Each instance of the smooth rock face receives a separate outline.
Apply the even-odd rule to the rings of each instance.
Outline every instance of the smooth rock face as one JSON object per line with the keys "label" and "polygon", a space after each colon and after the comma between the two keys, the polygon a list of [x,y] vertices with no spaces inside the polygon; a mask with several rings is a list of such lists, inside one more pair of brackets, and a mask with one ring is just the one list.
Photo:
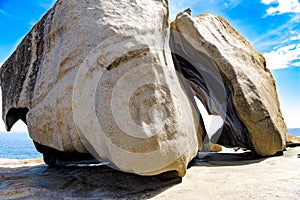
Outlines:
{"label": "smooth rock face", "polygon": [[27,123],[30,136],[37,143],[64,152],[71,152],[90,153],[99,160],[110,161],[114,167],[123,171],[146,175],[151,175],[173,170],[177,171],[180,177],[184,175],[188,164],[196,155],[201,146],[201,141],[204,131],[199,124],[200,119],[193,105],[193,101],[179,81],[174,68],[170,51],[164,51],[168,46],[168,2],[152,0],[148,1],[139,0],[135,1],[124,0],[96,1],[59,0],[55,5],[27,35],[14,53],[1,68],[0,73],[3,103],[3,118],[9,130],[17,120],[21,119]]}
{"label": "smooth rock face", "polygon": [[[200,15],[194,18],[187,13],[183,12],[178,14],[176,19],[171,26],[175,33],[171,42],[173,49],[182,48],[181,52],[186,52],[185,56],[189,56],[190,60],[183,60],[181,55],[174,56],[180,69],[185,72],[185,76],[189,81],[198,98],[202,100],[209,113],[220,115],[224,121],[224,129],[214,136],[218,144],[231,147],[245,147],[254,151],[257,155],[264,156],[273,155],[285,149],[287,133],[286,127],[281,112],[274,80],[270,72],[266,67],[265,59],[257,52],[252,48],[250,44],[223,19],[215,15],[209,14]],[[213,71],[215,66],[218,73]],[[223,90],[216,90],[216,88],[223,88]],[[202,59],[198,60],[201,55]]]}
{"label": "smooth rock face", "polygon": [[213,137],[211,142],[229,147],[240,147],[253,150],[257,155],[265,156],[272,155],[285,149],[286,141],[286,127],[280,111],[274,80],[270,72],[266,67],[264,58],[252,48],[248,42],[220,17],[208,14],[193,18],[188,13],[180,13],[171,26],[172,31],[169,36],[168,11],[168,4],[167,0],[133,1],[126,0],[96,1],[59,0],[54,6],[27,35],[10,58],[5,63],[0,70],[3,105],[3,117],[8,131],[19,118],[26,123],[31,137],[34,141],[38,150],[44,153],[44,158],[47,164],[57,164],[57,161],[74,161],[95,158],[99,161],[109,162],[109,165],[122,171],[145,175],[153,175],[168,171],[177,171],[179,176],[184,176],[188,163],[196,156],[204,141],[210,149],[202,119],[195,107],[194,95],[198,97],[204,104],[210,114],[220,115],[224,121],[224,126]]}

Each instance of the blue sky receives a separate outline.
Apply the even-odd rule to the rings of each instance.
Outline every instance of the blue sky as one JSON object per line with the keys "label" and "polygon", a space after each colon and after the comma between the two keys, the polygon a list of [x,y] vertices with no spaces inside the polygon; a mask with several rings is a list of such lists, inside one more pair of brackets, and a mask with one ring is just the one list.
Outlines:
{"label": "blue sky", "polygon": [[[275,78],[280,99],[281,107],[286,123],[289,128],[300,128],[299,116],[300,110],[300,27],[300,4],[299,0],[180,0],[169,0],[171,18],[174,19],[177,13],[189,7],[192,9],[192,15],[196,15],[207,12],[217,14],[223,17],[253,45],[255,49],[262,53],[266,57],[268,66],[272,71]],[[12,53],[21,40],[32,27],[48,9],[52,6],[55,0],[0,0],[0,64],[1,66]],[[20,123],[13,127],[13,131],[26,131],[26,126]],[[4,131],[4,126],[2,122],[0,124],[0,131]]]}

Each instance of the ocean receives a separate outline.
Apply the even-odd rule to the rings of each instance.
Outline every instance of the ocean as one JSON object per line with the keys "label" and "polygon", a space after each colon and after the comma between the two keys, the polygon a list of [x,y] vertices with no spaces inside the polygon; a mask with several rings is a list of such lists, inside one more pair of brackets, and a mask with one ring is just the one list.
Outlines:
{"label": "ocean", "polygon": [[295,128],[291,129],[288,129],[288,133],[295,136],[300,136],[300,128]]}
{"label": "ocean", "polygon": [[35,148],[33,143],[28,134],[28,133],[15,132],[11,133],[6,133],[0,132],[0,158],[14,159],[18,159],[22,160],[25,159],[42,158],[42,154],[39,153]]}
{"label": "ocean", "polygon": [[[19,160],[25,159],[42,158],[42,154],[36,151],[36,150],[32,141],[27,133],[16,132],[12,133],[6,133],[0,132],[0,158],[15,159],[21,159]],[[288,129],[289,133],[296,136],[300,136],[300,128],[296,129]]]}

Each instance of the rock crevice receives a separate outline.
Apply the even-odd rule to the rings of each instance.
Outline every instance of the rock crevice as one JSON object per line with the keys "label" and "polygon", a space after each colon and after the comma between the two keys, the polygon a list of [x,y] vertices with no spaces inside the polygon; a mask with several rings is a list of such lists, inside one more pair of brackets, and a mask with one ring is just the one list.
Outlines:
{"label": "rock crevice", "polygon": [[8,131],[19,118],[28,124],[29,133],[39,151],[43,153],[46,164],[54,165],[66,162],[96,159],[122,171],[144,175],[153,175],[168,171],[176,171],[180,177],[185,175],[188,164],[202,147],[202,143],[208,140],[202,117],[197,108],[194,95],[201,100],[209,113],[219,115],[224,121],[223,127],[211,138],[212,142],[229,147],[240,147],[249,149],[259,156],[269,156],[284,150],[286,141],[286,128],[281,114],[273,76],[266,67],[264,58],[239,34],[222,18],[210,14],[200,15],[194,18],[189,15],[190,11],[179,13],[169,30],[168,13],[168,1],[149,0],[123,1],[113,0],[107,1],[89,0],[91,1],[59,0],[25,37],[16,50],[0,69],[0,76],[2,92],[3,117]]}
{"label": "rock crevice", "polygon": [[[254,151],[258,156],[266,156],[273,155],[285,149],[287,130],[280,110],[280,106],[276,92],[275,83],[270,71],[266,67],[265,59],[259,53],[255,51],[251,45],[222,18],[211,14],[204,14],[193,18],[188,14],[183,12],[178,14],[176,19],[171,26],[173,30],[178,31],[183,38],[194,48],[189,54],[195,54],[195,52],[205,52],[212,61],[216,65],[218,74],[211,78],[214,79],[220,75],[222,82],[225,92],[223,92],[224,98],[214,98],[212,93],[208,94],[200,90],[195,90],[210,113],[216,113],[222,117],[225,122],[222,132],[215,135],[219,144],[231,147],[235,145],[248,148]],[[192,85],[201,85],[203,81],[199,80],[193,82]],[[207,99],[215,102],[213,106]],[[204,65],[205,70],[210,65]],[[197,74],[200,70],[191,72]],[[182,45],[181,48],[186,48]],[[190,79],[190,77],[185,78]]]}

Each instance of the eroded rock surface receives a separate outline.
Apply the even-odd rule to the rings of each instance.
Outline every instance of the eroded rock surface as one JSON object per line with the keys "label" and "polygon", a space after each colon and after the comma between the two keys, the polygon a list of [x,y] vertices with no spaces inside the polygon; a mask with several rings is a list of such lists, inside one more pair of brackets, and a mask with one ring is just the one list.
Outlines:
{"label": "eroded rock surface", "polygon": [[210,114],[220,115],[225,121],[223,129],[217,133],[213,142],[230,147],[240,147],[253,150],[257,155],[268,156],[284,150],[286,142],[286,128],[280,110],[273,77],[266,67],[264,58],[251,47],[229,24],[219,17],[208,14],[193,18],[188,13],[180,13],[171,28],[172,30],[169,39],[168,4],[167,0],[133,1],[125,0],[95,1],[58,0],[54,6],[32,29],[23,40],[11,57],[5,62],[0,71],[3,105],[3,117],[8,131],[19,118],[26,123],[31,137],[34,141],[38,150],[43,153],[47,165],[95,158],[102,162],[109,162],[111,166],[122,171],[143,175],[153,175],[168,171],[177,171],[179,176],[184,176],[188,164],[201,148],[206,133],[201,117],[196,108],[194,96],[198,97],[205,105]]}
{"label": "eroded rock surface", "polygon": [[36,143],[38,150],[43,151],[48,164],[57,163],[57,155],[66,153],[65,158],[73,152],[84,153],[89,152],[100,161],[110,161],[112,166],[123,171],[146,175],[151,175],[173,170],[177,171],[180,176],[184,175],[188,164],[196,155],[201,146],[201,139],[204,131],[199,124],[200,119],[192,101],[178,79],[172,60],[171,53],[165,50],[168,46],[168,2],[164,0],[138,1],[117,0],[103,1],[92,0],[90,1],[58,0],[54,6],[33,28],[24,39],[10,58],[5,63],[0,70],[3,101],[3,117],[8,131],[17,120],[21,119],[27,123],[30,136]]}
{"label": "eroded rock surface", "polygon": [[264,156],[273,155],[285,149],[287,129],[282,116],[274,81],[272,74],[266,67],[265,59],[257,52],[253,48],[249,43],[222,18],[211,14],[204,14],[193,18],[186,11],[178,14],[176,20],[172,23],[173,37],[171,44],[175,52],[184,52],[183,55],[175,55],[175,64],[183,71],[184,75],[189,81],[196,94],[202,101],[210,113],[220,115],[225,122],[222,131],[214,136],[217,143],[229,147],[245,147],[254,151],[257,155]]}

